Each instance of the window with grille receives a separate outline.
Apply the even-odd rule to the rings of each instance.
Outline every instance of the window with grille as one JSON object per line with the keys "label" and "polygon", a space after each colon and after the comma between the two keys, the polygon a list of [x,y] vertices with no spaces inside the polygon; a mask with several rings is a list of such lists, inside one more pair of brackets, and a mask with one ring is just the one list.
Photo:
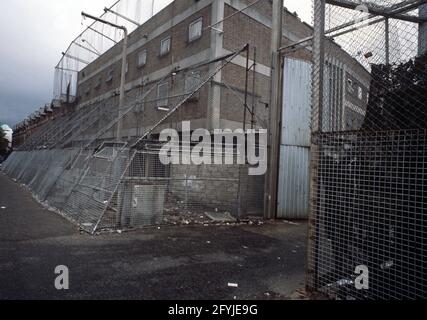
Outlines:
{"label": "window with grille", "polygon": [[358,86],[358,98],[359,100],[363,100],[363,91],[362,87]]}
{"label": "window with grille", "polygon": [[[185,92],[188,94],[194,91],[200,85],[201,81],[201,76],[200,72],[192,72],[188,74],[187,73],[185,80]],[[194,100],[198,100],[199,98],[199,92],[197,92],[189,99]]]}
{"label": "window with grille", "polygon": [[169,53],[171,49],[171,37],[169,37],[162,40],[160,46],[160,56],[163,56]]}
{"label": "window with grille", "polygon": [[202,18],[199,18],[199,19],[195,21],[189,25],[189,42],[195,41],[195,40],[199,39],[202,35],[202,30],[203,22]]}
{"label": "window with grille", "polygon": [[112,81],[113,79],[113,70],[110,70],[108,73],[106,80],[107,83]]}
{"label": "window with grille", "polygon": [[157,107],[159,108],[163,108],[163,109],[168,107],[169,99],[168,100],[169,90],[169,84],[167,83],[163,83],[158,85],[157,96]]}
{"label": "window with grille", "polygon": [[101,77],[98,77],[95,82],[95,84],[94,88],[96,89],[100,88],[101,84]]}
{"label": "window with grille", "polygon": [[146,65],[147,59],[147,50],[143,50],[145,51],[140,52],[138,56],[138,67],[142,67]]}

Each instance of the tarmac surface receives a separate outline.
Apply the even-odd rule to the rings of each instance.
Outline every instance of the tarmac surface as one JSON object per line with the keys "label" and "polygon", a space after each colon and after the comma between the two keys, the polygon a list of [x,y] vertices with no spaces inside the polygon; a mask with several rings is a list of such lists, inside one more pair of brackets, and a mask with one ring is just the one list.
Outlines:
{"label": "tarmac surface", "polygon": [[[256,226],[243,225],[237,226],[182,227],[154,228],[119,234],[105,234],[94,236],[80,233],[78,229],[56,214],[45,209],[33,199],[30,193],[0,172],[0,299],[141,299],[146,300],[165,299],[184,300],[286,299],[297,290],[304,287],[307,226],[305,222],[290,223],[282,221]],[[55,285],[55,267],[63,265],[69,269],[69,290],[56,290]],[[228,283],[237,284],[239,287],[230,287]]]}

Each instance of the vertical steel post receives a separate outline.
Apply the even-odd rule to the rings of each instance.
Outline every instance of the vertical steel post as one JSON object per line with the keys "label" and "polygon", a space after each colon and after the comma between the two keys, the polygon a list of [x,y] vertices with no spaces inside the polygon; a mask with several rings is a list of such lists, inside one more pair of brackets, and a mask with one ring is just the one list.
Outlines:
{"label": "vertical steel post", "polygon": [[128,34],[127,30],[124,26],[122,29],[124,33],[123,46],[122,58],[121,77],[120,85],[119,108],[118,112],[117,135],[117,141],[121,141],[122,135],[122,110],[124,106],[125,100],[125,83],[126,79],[127,59],[127,52]]}
{"label": "vertical steel post", "polygon": [[307,292],[313,291],[317,288],[318,270],[317,256],[318,248],[318,221],[316,212],[318,201],[318,180],[319,159],[315,158],[320,154],[320,146],[315,143],[313,134],[321,132],[323,128],[323,118],[324,86],[325,43],[325,0],[314,0],[314,25],[313,48],[313,72],[312,79],[313,83],[312,90],[312,120],[311,124],[312,136],[311,153],[310,185],[309,219],[308,242],[307,280],[306,285]]}
{"label": "vertical steel post", "polygon": [[250,68],[249,63],[249,52],[250,54],[249,44],[247,44],[246,47],[246,56],[247,54],[246,61],[246,65],[245,82],[244,101],[244,107],[243,126],[243,131],[246,132],[246,121],[247,117],[248,101],[248,97],[249,77]]}
{"label": "vertical steel post", "polygon": [[390,64],[390,35],[389,24],[389,20],[387,17],[385,20],[385,61],[387,65]]}
{"label": "vertical steel post", "polygon": [[282,116],[281,96],[282,92],[281,83],[282,65],[279,50],[281,46],[283,14],[284,6],[283,0],[273,0],[272,34],[271,53],[272,64],[271,65],[271,92],[269,116],[270,121],[269,130],[268,157],[268,169],[266,179],[264,206],[264,214],[266,219],[275,219],[277,210],[277,198],[279,165],[280,147],[281,120]]}
{"label": "vertical steel post", "polygon": [[255,125],[255,121],[256,97],[255,99],[256,91],[256,76],[257,56],[257,52],[256,47],[254,47],[253,70],[253,75],[252,94],[252,103],[251,122],[251,129],[254,129]]}
{"label": "vertical steel post", "polygon": [[[427,22],[424,22],[419,24],[419,47],[418,51],[419,55],[425,54],[427,51]],[[419,17],[425,19],[427,19],[427,4],[424,4],[419,7]]]}

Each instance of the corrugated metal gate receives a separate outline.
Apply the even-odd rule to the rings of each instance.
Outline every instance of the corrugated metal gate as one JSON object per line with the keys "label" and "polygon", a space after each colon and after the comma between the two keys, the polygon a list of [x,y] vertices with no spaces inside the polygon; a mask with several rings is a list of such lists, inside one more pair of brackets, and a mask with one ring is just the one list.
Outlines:
{"label": "corrugated metal gate", "polygon": [[308,218],[309,205],[309,173],[310,151],[310,134],[311,92],[311,63],[306,61],[292,58],[284,58],[283,109],[280,172],[278,198],[278,218],[293,219],[304,219]]}

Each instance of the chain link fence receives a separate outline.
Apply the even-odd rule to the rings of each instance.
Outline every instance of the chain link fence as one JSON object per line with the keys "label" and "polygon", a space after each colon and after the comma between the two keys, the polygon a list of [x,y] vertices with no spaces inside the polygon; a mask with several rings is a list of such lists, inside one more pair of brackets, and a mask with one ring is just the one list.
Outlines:
{"label": "chain link fence", "polygon": [[[226,73],[233,66],[232,61],[249,52],[249,47],[245,47],[213,61],[209,61],[184,69],[177,69],[158,80],[145,83],[139,88],[127,94],[126,107],[118,111],[116,97],[77,110],[54,120],[39,128],[4,164],[3,171],[9,176],[29,188],[36,198],[46,206],[56,211],[85,230],[92,233],[102,230],[123,230],[157,225],[200,224],[238,222],[241,218],[252,215],[262,218],[263,211],[262,204],[264,189],[264,176],[248,176],[249,163],[237,161],[245,141],[224,138],[219,141],[210,141],[203,150],[198,149],[199,141],[189,141],[188,146],[181,142],[171,152],[176,152],[181,162],[165,164],[161,160],[162,151],[167,141],[160,141],[160,134],[164,129],[173,130],[182,137],[186,132],[183,127],[186,120],[191,124],[188,135],[198,128],[205,128],[209,121],[208,108],[212,98],[211,91],[213,87],[221,87],[221,107],[240,115],[240,129],[243,125],[246,103],[255,93],[250,91],[249,80],[237,83],[230,81],[226,83],[218,82],[215,77],[221,71]],[[220,161],[231,156],[232,162],[228,164],[195,163],[191,161],[194,154],[216,158],[216,151],[220,156]],[[117,138],[117,129],[120,122],[122,136]],[[250,119],[251,111],[247,109],[246,120]]]}
{"label": "chain link fence", "polygon": [[[427,168],[426,164],[427,102],[426,1],[385,0],[357,2],[350,1],[314,0],[314,36],[311,48],[297,48],[294,52],[313,51],[312,166],[311,208],[308,277],[308,287],[340,299],[421,299],[427,297],[427,216],[425,192]],[[366,268],[369,272],[360,279],[360,267]],[[362,280],[367,286],[359,291],[356,284]]]}

